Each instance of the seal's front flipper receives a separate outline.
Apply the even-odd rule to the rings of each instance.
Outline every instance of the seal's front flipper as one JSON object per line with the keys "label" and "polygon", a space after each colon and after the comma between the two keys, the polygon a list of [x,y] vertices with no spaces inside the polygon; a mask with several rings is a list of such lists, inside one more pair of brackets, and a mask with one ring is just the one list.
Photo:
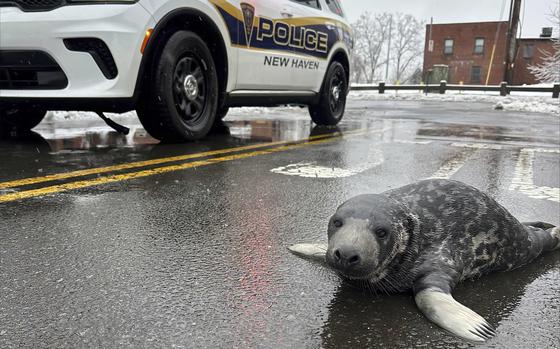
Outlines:
{"label": "seal's front flipper", "polygon": [[326,254],[328,245],[326,244],[301,243],[303,244],[298,244],[290,246],[288,250],[298,257],[310,260],[315,262],[324,263],[326,262]]}
{"label": "seal's front flipper", "polygon": [[479,315],[472,310],[456,301],[452,296],[451,293],[453,287],[459,279],[460,275],[450,257],[440,253],[440,255],[435,254],[429,255],[438,257],[430,260],[425,263],[420,265],[419,272],[421,276],[414,283],[413,287],[416,304],[422,313],[431,321],[446,330],[457,336],[469,341],[478,342],[483,342],[495,335],[495,331],[484,318]]}
{"label": "seal's front flipper", "polygon": [[437,289],[425,289],[415,294],[415,300],[418,307],[425,316],[431,321],[455,335],[467,340],[477,342],[483,342],[489,339],[495,335],[495,331],[488,323],[485,319],[470,309],[461,304],[454,299],[451,294],[443,292]]}

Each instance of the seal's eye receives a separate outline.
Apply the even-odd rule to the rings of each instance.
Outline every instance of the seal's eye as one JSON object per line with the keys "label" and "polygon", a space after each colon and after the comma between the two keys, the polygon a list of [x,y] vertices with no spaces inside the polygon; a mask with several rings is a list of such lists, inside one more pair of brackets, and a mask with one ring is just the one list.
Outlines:
{"label": "seal's eye", "polygon": [[337,228],[343,227],[342,226],[343,224],[341,220],[337,219],[336,218],[333,222],[333,225]]}
{"label": "seal's eye", "polygon": [[375,232],[377,236],[381,238],[385,238],[388,234],[388,233],[385,229],[381,228],[377,228]]}

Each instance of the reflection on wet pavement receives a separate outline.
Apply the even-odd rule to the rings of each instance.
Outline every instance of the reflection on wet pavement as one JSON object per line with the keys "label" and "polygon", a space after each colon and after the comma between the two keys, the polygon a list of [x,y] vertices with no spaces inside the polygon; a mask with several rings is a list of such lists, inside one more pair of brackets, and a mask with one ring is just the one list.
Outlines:
{"label": "reflection on wet pavement", "polygon": [[[548,255],[519,270],[509,273],[492,274],[481,279],[459,285],[454,293],[457,300],[470,307],[476,308],[478,313],[493,324],[499,324],[499,337],[485,344],[478,344],[476,348],[503,348],[506,337],[510,348],[526,348],[527,343],[522,340],[527,336],[532,336],[531,346],[535,348],[553,348],[557,343],[560,324],[553,323],[548,326],[541,326],[542,319],[552,319],[559,314],[559,310],[553,305],[559,302],[560,286],[557,282],[560,276],[560,262],[557,256]],[[458,348],[471,346],[455,338],[438,333],[435,324],[426,325],[426,321],[416,308],[411,294],[399,295],[376,295],[342,283],[329,306],[329,315],[322,332],[322,345],[326,348],[349,348],[358,343],[368,347],[405,348],[419,347],[434,348]],[[536,309],[537,315],[530,314]],[[417,340],[419,336],[423,337],[422,341]],[[357,316],[360,321],[354,321]]]}

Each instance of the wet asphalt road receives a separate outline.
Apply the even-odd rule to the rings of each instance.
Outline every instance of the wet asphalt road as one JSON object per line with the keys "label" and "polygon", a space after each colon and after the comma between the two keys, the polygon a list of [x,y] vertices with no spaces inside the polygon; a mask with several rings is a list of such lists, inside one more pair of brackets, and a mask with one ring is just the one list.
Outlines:
{"label": "wet asphalt road", "polygon": [[[560,225],[560,119],[549,115],[493,111],[489,104],[351,101],[344,122],[336,129],[313,128],[305,112],[297,109],[259,110],[250,113],[233,111],[226,124],[201,143],[182,145],[160,145],[146,135],[134,119],[117,119],[132,127],[131,136],[119,136],[95,120],[47,120],[37,127],[33,136],[0,141],[0,252],[0,348],[78,347],[215,348],[465,348],[473,346],[450,336],[425,320],[416,309],[411,295],[376,296],[344,284],[331,273],[290,255],[285,247],[298,242],[326,241],[327,219],[344,200],[358,194],[379,192],[433,176],[461,180],[489,193],[521,220],[541,220]],[[497,327],[498,336],[479,348],[560,348],[560,255],[557,251],[513,272],[493,275],[460,285],[454,295]],[[84,170],[72,177],[32,182],[48,175]],[[111,167],[100,171],[89,169],[146,161],[133,168]],[[210,151],[244,147],[231,153]],[[310,143],[284,143],[305,140]]]}

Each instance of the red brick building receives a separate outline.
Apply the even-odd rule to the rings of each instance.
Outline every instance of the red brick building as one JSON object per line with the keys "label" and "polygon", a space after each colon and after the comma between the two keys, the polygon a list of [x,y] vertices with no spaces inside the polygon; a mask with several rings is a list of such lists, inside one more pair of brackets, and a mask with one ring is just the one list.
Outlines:
{"label": "red brick building", "polygon": [[534,84],[538,83],[538,82],[528,68],[530,65],[540,65],[543,61],[543,52],[553,53],[553,41],[549,38],[528,38],[526,39],[518,39],[518,49],[515,61],[513,80],[513,85]]}
{"label": "red brick building", "polygon": [[[490,22],[439,24],[427,25],[424,58],[424,80],[431,83],[437,83],[441,80],[446,80],[451,84],[481,84],[498,85],[505,79],[507,34],[509,22],[504,21],[500,22]],[[552,51],[552,42],[549,37],[538,39],[519,39],[513,75],[515,85],[537,83],[526,67],[542,61],[542,50]]]}

